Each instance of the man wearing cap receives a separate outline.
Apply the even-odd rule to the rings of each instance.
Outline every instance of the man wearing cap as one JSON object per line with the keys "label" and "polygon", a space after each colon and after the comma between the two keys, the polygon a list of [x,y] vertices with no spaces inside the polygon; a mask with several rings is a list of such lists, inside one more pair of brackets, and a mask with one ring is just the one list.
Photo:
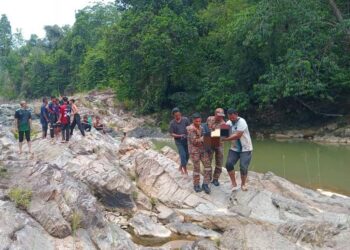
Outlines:
{"label": "man wearing cap", "polygon": [[180,158],[181,162],[180,163],[179,170],[183,174],[184,174],[188,175],[187,170],[187,165],[189,158],[188,146],[187,139],[187,132],[186,127],[190,125],[190,121],[187,117],[183,117],[179,109],[175,107],[172,111],[173,118],[174,118],[170,123],[169,128],[169,132],[174,139]]}
{"label": "man wearing cap", "polygon": [[[205,193],[209,194],[211,190],[210,191],[209,185],[211,177],[212,171],[211,165],[209,159],[209,154],[205,149],[203,140],[201,122],[202,122],[201,117],[199,113],[195,113],[192,117],[194,122],[189,126],[187,128],[188,145],[189,149],[190,156],[194,166],[193,171],[193,178],[194,190],[197,192],[205,191]],[[204,169],[204,178],[203,183],[201,188],[200,186],[200,162],[202,162]]]}
{"label": "man wearing cap", "polygon": [[240,160],[241,188],[243,191],[247,191],[246,182],[248,173],[248,169],[252,156],[252,152],[253,148],[248,126],[244,118],[238,116],[238,112],[234,109],[231,108],[227,111],[229,120],[227,123],[231,128],[232,135],[230,137],[221,139],[224,141],[232,141],[232,145],[229,151],[226,164],[226,167],[232,183],[233,188],[237,187],[235,176],[234,165]]}
{"label": "man wearing cap", "polygon": [[[213,158],[215,152],[215,168],[212,180],[213,185],[218,186],[220,185],[218,180],[222,171],[223,160],[224,144],[222,141],[219,146],[212,146],[209,150],[209,157],[210,163],[211,165]],[[215,110],[215,114],[214,116],[210,116],[207,118],[207,122],[208,128],[212,131],[216,130],[221,128],[221,125],[225,125],[226,124],[224,118],[225,116],[224,111],[222,108],[218,108]]]}
{"label": "man wearing cap", "polygon": [[22,147],[24,139],[24,134],[28,145],[29,153],[31,153],[31,144],[30,131],[32,126],[31,121],[31,113],[29,109],[28,110],[27,105],[25,101],[21,101],[20,104],[20,109],[16,110],[15,115],[15,122],[19,137],[19,152],[21,155],[22,151]]}

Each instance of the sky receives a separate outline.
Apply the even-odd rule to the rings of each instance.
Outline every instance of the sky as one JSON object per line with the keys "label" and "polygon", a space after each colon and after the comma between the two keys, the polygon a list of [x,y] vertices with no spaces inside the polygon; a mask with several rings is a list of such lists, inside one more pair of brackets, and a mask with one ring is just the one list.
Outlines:
{"label": "sky", "polygon": [[[31,34],[36,34],[41,38],[45,37],[44,25],[52,25],[56,24],[60,26],[67,25],[65,24],[73,25],[75,18],[75,12],[97,1],[85,0],[0,0],[0,15],[5,13],[11,23],[12,33],[16,32],[16,29],[21,29],[24,38],[29,39]],[[108,0],[101,0],[98,2],[108,2]]]}

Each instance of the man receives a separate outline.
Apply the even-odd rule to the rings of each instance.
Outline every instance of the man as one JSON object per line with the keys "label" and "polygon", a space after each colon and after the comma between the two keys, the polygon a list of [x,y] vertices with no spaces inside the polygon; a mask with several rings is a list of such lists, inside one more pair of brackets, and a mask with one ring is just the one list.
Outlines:
{"label": "man", "polygon": [[[213,176],[213,182],[212,180],[213,185],[217,186],[221,185],[220,184],[218,180],[222,171],[223,159],[224,145],[225,144],[221,141],[219,146],[214,146],[210,148],[209,152],[210,164],[212,163],[212,160],[215,152],[215,168]],[[225,125],[226,124],[224,118],[225,117],[224,110],[221,108],[217,108],[215,111],[215,116],[210,116],[207,118],[207,122],[208,128],[212,131],[216,130],[221,128],[221,125]]]}
{"label": "man", "polygon": [[63,105],[60,106],[60,108],[59,123],[61,124],[62,134],[62,143],[64,143],[69,142],[70,131],[70,122],[71,108],[69,104],[68,103],[68,99],[67,97],[63,97]]}
{"label": "man", "polygon": [[[201,192],[203,189],[208,195],[211,191],[209,185],[212,172],[211,165],[209,159],[209,154],[205,149],[203,140],[201,123],[202,121],[200,114],[196,113],[192,116],[194,122],[189,126],[187,128],[188,145],[190,156],[194,166],[193,171],[193,178],[194,190],[197,192]],[[204,178],[203,183],[201,188],[200,186],[200,161],[204,166]]]}
{"label": "man", "polygon": [[52,96],[51,99],[51,101],[48,106],[49,119],[50,129],[50,136],[53,144],[54,140],[54,137],[58,138],[59,129],[58,128],[58,120],[60,112],[58,101],[56,98],[57,97]]}
{"label": "man", "polygon": [[15,111],[15,122],[19,137],[19,153],[22,154],[22,149],[24,137],[24,134],[28,145],[29,153],[31,153],[31,142],[30,138],[31,122],[31,112],[27,109],[27,105],[25,101],[21,101],[20,104],[21,108]]}
{"label": "man", "polygon": [[84,131],[90,132],[91,131],[91,127],[92,127],[88,120],[88,116],[86,115],[84,115],[83,118],[82,125],[82,129],[83,127]]}
{"label": "man", "polygon": [[44,140],[47,136],[47,133],[49,120],[48,105],[48,101],[46,97],[44,97],[43,100],[43,102],[41,106],[40,113],[40,122],[42,126],[42,137]]}
{"label": "man", "polygon": [[71,109],[72,111],[73,121],[70,128],[71,132],[70,133],[71,137],[73,135],[73,131],[76,125],[78,125],[78,128],[83,136],[85,136],[85,133],[81,123],[81,119],[78,108],[77,107],[75,104],[75,100],[73,99],[71,99],[70,102]]}
{"label": "man", "polygon": [[246,182],[247,181],[248,169],[252,156],[252,152],[253,148],[248,126],[244,118],[238,116],[238,112],[232,108],[227,111],[229,120],[227,123],[231,128],[232,134],[230,137],[221,139],[224,141],[228,141],[232,140],[232,145],[227,158],[226,167],[231,180],[232,185],[233,189],[237,187],[235,176],[234,165],[240,160],[241,188],[243,191],[247,191]]}
{"label": "man", "polygon": [[105,134],[106,132],[105,127],[103,123],[101,123],[101,118],[98,116],[95,117],[95,123],[94,121],[93,125],[96,130],[101,132]]}
{"label": "man", "polygon": [[179,109],[175,107],[172,111],[172,115],[174,119],[170,122],[169,129],[169,131],[171,135],[174,139],[180,158],[180,162],[179,171],[183,174],[188,175],[187,168],[187,166],[189,158],[188,146],[187,137],[187,132],[186,127],[190,125],[190,121],[187,117],[183,117]]}

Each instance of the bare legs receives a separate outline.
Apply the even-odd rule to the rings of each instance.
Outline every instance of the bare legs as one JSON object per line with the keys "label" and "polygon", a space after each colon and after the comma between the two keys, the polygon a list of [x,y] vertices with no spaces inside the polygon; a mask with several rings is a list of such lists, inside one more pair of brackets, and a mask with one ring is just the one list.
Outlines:
{"label": "bare legs", "polygon": [[[19,145],[19,154],[22,154],[23,150],[22,151],[23,147],[23,142],[20,142]],[[31,142],[29,141],[27,142],[28,146],[28,152],[31,153],[32,152],[31,147]]]}
{"label": "bare legs", "polygon": [[[235,171],[233,170],[229,172],[228,173],[231,181],[232,187],[233,189],[237,187],[237,184],[235,176]],[[246,186],[247,176],[248,175],[242,175],[241,173],[241,187],[242,191],[246,191],[248,190]]]}

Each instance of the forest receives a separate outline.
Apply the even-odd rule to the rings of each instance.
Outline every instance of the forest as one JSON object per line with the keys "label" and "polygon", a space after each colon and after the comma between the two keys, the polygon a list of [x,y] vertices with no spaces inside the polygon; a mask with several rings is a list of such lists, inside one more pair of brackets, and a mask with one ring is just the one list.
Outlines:
{"label": "forest", "polygon": [[108,4],[97,3],[77,11],[74,26],[45,26],[46,37],[40,38],[34,34],[26,41],[20,32],[12,31],[10,20],[3,14],[0,20],[0,95],[10,99],[26,98],[31,99],[45,96],[71,94],[88,90],[110,88],[115,90],[118,100],[127,108],[142,114],[156,113],[169,116],[169,110],[176,106],[188,114],[197,110],[207,115],[217,107],[234,107],[242,113],[266,124],[277,123],[310,122],[349,115],[350,106],[350,0],[118,0]]}

